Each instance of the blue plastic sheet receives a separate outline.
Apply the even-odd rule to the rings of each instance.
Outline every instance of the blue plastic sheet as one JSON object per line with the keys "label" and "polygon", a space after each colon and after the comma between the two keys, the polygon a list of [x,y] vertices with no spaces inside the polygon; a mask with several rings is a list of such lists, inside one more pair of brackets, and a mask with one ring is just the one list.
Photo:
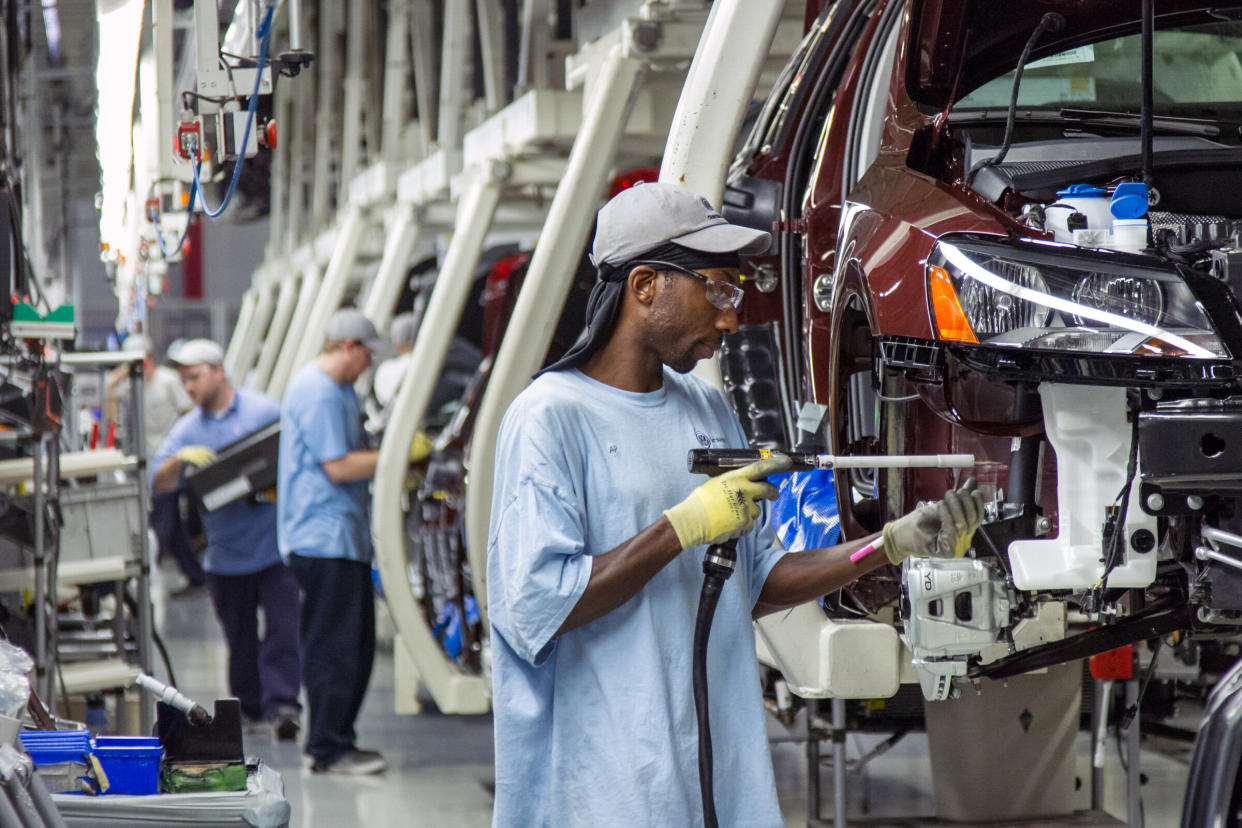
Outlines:
{"label": "blue plastic sheet", "polygon": [[819,469],[808,472],[798,472],[772,476],[769,481],[778,486],[779,494],[772,507],[772,522],[778,537],[786,550],[797,551],[822,548],[838,543],[841,533],[833,471]]}

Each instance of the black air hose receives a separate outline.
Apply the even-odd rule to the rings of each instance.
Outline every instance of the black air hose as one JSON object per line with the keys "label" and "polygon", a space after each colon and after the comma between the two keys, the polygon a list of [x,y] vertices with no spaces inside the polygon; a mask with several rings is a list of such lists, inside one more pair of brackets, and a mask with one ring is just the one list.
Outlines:
{"label": "black air hose", "polygon": [[732,573],[736,560],[736,540],[708,547],[703,563],[704,577],[693,636],[692,674],[694,700],[698,730],[698,762],[705,828],[717,828],[718,824],[714,803],[713,763],[708,700],[707,667],[708,640],[715,611],[724,583]]}

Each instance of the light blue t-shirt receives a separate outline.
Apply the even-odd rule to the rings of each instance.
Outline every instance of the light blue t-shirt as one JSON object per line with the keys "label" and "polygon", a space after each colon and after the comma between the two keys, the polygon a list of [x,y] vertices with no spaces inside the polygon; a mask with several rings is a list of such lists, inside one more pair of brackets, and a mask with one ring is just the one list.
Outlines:
{"label": "light blue t-shirt", "polygon": [[[745,447],[744,433],[722,394],[701,380],[665,370],[663,389],[648,393],[625,392],[571,370],[540,375],[509,407],[500,429],[488,553],[488,605],[492,627],[496,782],[494,824],[498,826],[690,826],[703,824],[697,765],[697,730],[691,686],[692,636],[702,579],[703,546],[682,552],[625,604],[596,620],[555,638],[555,633],[584,592],[595,555],[607,552],[653,523],[706,479],[687,470],[687,450],[702,447]],[[782,825],[765,728],[751,613],[768,573],[784,553],[775,542],[765,509],[758,530],[738,542],[738,567],[723,588],[710,637],[708,663],[716,803],[720,824],[753,828]]]}
{"label": "light blue t-shirt", "polygon": [[[208,543],[202,566],[205,570],[217,575],[243,575],[260,571],[279,562],[276,532],[276,505],[269,503],[249,504],[243,500],[238,500],[212,511],[201,511]],[[175,424],[158,448],[151,464],[153,470],[185,446],[200,445],[217,450],[277,420],[280,414],[278,404],[264,394],[234,387],[233,401],[226,410],[218,414],[211,414],[198,407],[183,415]]]}
{"label": "light blue t-shirt", "polygon": [[369,514],[369,481],[332,482],[321,464],[365,448],[359,404],[352,386],[338,384],[313,362],[301,369],[286,389],[281,410],[282,421],[278,464],[279,490],[278,503],[280,555],[286,559],[291,554],[313,557],[342,558],[370,563],[372,556]]}

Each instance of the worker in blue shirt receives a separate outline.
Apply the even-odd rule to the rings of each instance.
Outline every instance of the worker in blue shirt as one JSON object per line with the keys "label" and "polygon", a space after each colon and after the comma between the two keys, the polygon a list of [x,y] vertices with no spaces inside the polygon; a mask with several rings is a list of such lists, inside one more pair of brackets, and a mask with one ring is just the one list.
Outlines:
{"label": "worker in blue shirt", "polygon": [[386,763],[378,752],[358,748],[354,726],[370,678],[375,648],[374,596],[371,578],[372,549],[369,512],[369,481],[374,475],[378,453],[364,443],[361,410],[353,386],[369,365],[380,342],[375,326],[355,308],[345,308],[330,317],[321,354],[294,376],[284,394],[279,455],[279,548],[295,574],[304,594],[300,627],[309,718],[306,752],[312,757],[312,772],[360,775],[385,771]]}
{"label": "worker in blue shirt", "polygon": [[697,763],[697,728],[691,688],[692,634],[701,584],[704,545],[738,538],[737,568],[720,595],[707,654],[715,802],[720,826],[782,827],[765,727],[751,618],[818,598],[870,570],[912,555],[960,555],[981,518],[982,504],[971,484],[884,527],[882,547],[852,563],[849,557],[876,535],[826,549],[787,553],[776,543],[763,502],[777,494],[765,478],[788,467],[788,458],[766,460],[708,480],[687,471],[687,450],[702,447],[746,447],[744,433],[721,391],[687,372],[719,348],[723,334],[737,331],[740,300],[739,252],[766,249],[769,233],[728,224],[705,200],[680,186],[644,183],[619,194],[599,211],[592,258],[601,276],[590,297],[586,333],[566,356],[537,377],[512,403],[500,426],[488,547],[488,606],[491,624],[496,777],[494,825],[691,826],[704,824]]}
{"label": "worker in blue shirt", "polygon": [[[298,616],[299,600],[297,581],[278,553],[275,503],[238,500],[202,514],[208,544],[203,563],[215,609],[229,648],[229,684],[245,718],[271,722],[278,740],[295,740],[300,729]],[[154,492],[171,492],[181,488],[187,467],[203,467],[215,461],[217,450],[279,419],[278,404],[263,394],[234,387],[223,371],[223,350],[213,341],[195,338],[168,355],[196,407],[178,420],[158,449],[152,461]],[[259,638],[258,611],[263,608],[264,636]]]}

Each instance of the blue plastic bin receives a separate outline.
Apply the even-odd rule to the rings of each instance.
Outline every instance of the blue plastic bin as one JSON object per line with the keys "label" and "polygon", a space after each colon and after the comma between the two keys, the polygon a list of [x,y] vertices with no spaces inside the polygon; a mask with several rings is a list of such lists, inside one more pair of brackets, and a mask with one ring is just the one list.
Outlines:
{"label": "blue plastic bin", "polygon": [[158,793],[159,767],[163,749],[156,737],[101,736],[96,738],[93,752],[107,776],[110,786],[106,794],[148,795]]}
{"label": "blue plastic bin", "polygon": [[84,755],[90,751],[90,732],[85,730],[73,731],[23,731],[18,735],[21,743],[36,765],[44,765],[70,761],[82,762]]}

